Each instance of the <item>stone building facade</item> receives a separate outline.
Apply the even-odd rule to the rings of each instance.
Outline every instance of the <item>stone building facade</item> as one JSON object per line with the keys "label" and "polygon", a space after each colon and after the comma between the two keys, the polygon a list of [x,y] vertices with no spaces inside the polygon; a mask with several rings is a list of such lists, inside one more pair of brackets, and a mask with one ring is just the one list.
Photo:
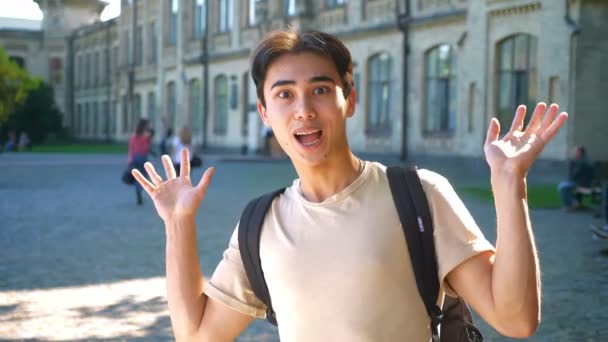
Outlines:
{"label": "stone building facade", "polygon": [[[532,105],[538,101],[557,102],[570,113],[569,123],[542,155],[544,159],[565,160],[572,145],[585,144],[594,159],[608,159],[607,139],[608,117],[605,113],[608,69],[602,66],[608,54],[608,3],[597,0],[224,0],[123,0],[121,16],[108,22],[98,22],[56,35],[64,37],[67,80],[57,95],[61,99],[68,123],[77,137],[88,140],[126,140],[139,116],[150,118],[159,133],[166,127],[190,126],[195,134],[195,141],[212,149],[240,150],[244,145],[253,153],[261,147],[261,122],[257,115],[255,89],[249,75],[249,57],[252,48],[265,31],[288,25],[301,29],[314,28],[337,34],[351,50],[355,64],[354,76],[358,102],[355,115],[347,122],[351,146],[354,151],[397,154],[454,155],[480,157],[489,119],[496,115],[508,127],[517,103]],[[98,8],[99,1],[48,1],[72,8]],[[50,49],[58,40],[47,43],[46,32],[43,46]],[[82,16],[84,22],[97,18],[91,14]],[[4,35],[0,30],[0,43],[7,44]],[[45,24],[44,32],[53,28]],[[207,56],[202,46],[207,43]],[[205,75],[205,55],[208,67]]]}

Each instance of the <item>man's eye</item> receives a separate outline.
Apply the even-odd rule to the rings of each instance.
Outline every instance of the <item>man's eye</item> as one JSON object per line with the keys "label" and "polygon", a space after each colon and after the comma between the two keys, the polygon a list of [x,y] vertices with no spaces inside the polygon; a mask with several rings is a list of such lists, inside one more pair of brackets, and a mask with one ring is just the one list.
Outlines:
{"label": "man's eye", "polygon": [[278,97],[281,98],[285,99],[290,97],[290,93],[286,91],[282,91],[278,93]]}
{"label": "man's eye", "polygon": [[325,87],[319,87],[314,89],[314,94],[316,95],[320,95],[324,94],[328,92],[328,89]]}

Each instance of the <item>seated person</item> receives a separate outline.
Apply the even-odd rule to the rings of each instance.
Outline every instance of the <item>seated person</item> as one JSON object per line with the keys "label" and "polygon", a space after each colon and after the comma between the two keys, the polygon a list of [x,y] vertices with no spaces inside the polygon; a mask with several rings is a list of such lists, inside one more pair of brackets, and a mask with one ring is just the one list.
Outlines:
{"label": "seated person", "polygon": [[593,179],[593,167],[587,156],[586,150],[584,146],[575,146],[572,152],[572,159],[570,160],[568,180],[560,182],[558,186],[558,190],[560,194],[564,210],[570,211],[580,208],[581,204],[580,198],[576,198],[574,194],[574,189],[577,187],[590,187]]}

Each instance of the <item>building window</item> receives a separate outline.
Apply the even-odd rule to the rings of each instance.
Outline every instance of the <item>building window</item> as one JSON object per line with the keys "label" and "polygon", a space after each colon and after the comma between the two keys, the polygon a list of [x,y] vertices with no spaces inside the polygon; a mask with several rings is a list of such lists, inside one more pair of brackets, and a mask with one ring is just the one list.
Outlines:
{"label": "building window", "polygon": [[110,67],[109,50],[108,48],[104,48],[103,60],[100,64],[102,65],[102,79],[104,84],[108,84],[109,82]]}
{"label": "building window", "polygon": [[122,98],[122,129],[123,133],[125,133],[129,132],[128,114],[129,108],[129,103],[127,95],[123,95]]}
{"label": "building window", "polygon": [[247,6],[246,9],[246,21],[244,26],[247,27],[252,27],[257,25],[256,10],[256,4],[258,0],[246,0],[245,5]]}
{"label": "building window", "polygon": [[85,57],[85,85],[86,87],[90,86],[91,82],[91,55],[89,52]]}
{"label": "building window", "polygon": [[102,115],[105,119],[103,129],[105,137],[109,137],[110,133],[110,128],[111,118],[110,120],[111,115],[109,105],[109,101],[105,100],[103,103],[102,111],[103,109]]}
{"label": "building window", "polygon": [[232,26],[232,0],[220,0],[219,12],[219,16],[218,25],[219,23],[218,31],[222,33],[230,31]]}
{"label": "building window", "polygon": [[134,109],[131,118],[130,123],[131,127],[135,128],[135,125],[137,122],[142,116],[142,102],[141,95],[137,93],[134,97]]}
{"label": "building window", "polygon": [[226,76],[222,75],[216,77],[214,81],[215,103],[214,128],[214,133],[224,135],[227,131],[228,107],[228,81]]}
{"label": "building window", "polygon": [[201,81],[197,79],[190,81],[190,108],[191,124],[193,132],[199,132],[201,125],[201,113],[202,111],[201,106],[202,90],[201,85]]}
{"label": "building window", "polygon": [[512,121],[517,105],[524,104],[530,108],[534,108],[537,95],[537,41],[535,37],[527,34],[519,34],[508,38],[499,43],[497,50],[498,55],[497,68],[497,105],[498,119],[503,124],[502,128],[508,131],[509,125],[504,124]]}
{"label": "building window", "polygon": [[112,106],[111,111],[111,116],[110,131],[112,135],[116,134],[117,132],[117,125],[118,121],[117,119],[117,115],[119,108],[119,101],[115,100]]}
{"label": "building window", "polygon": [[206,7],[205,0],[195,0],[194,7],[194,14],[193,33],[193,37],[197,39],[202,38],[206,28]]}
{"label": "building window", "polygon": [[143,41],[143,27],[139,25],[136,29],[135,34],[135,64],[138,65],[142,65],[143,63],[144,50]]}
{"label": "building window", "polygon": [[92,104],[91,102],[91,121],[92,135],[93,137],[97,137],[98,132],[99,128],[98,123],[99,120],[98,115],[98,109],[97,102],[93,102]]}
{"label": "building window", "polygon": [[242,77],[242,83],[243,87],[242,96],[242,115],[241,122],[242,128],[241,132],[243,136],[248,136],[249,114],[250,107],[249,100],[249,73],[245,72]]}
{"label": "building window", "polygon": [[151,22],[150,25],[150,33],[149,56],[149,60],[151,64],[156,64],[157,62],[157,52],[158,54],[157,47],[158,37],[156,29],[156,25],[155,22]]}
{"label": "building window", "polygon": [[89,103],[85,103],[84,105],[83,126],[83,131],[85,136],[88,136],[89,134]]}
{"label": "building window", "polygon": [[469,86],[468,102],[467,119],[467,131],[469,132],[473,132],[474,127],[473,126],[473,116],[475,112],[475,108],[476,98],[475,94],[476,92],[476,85],[473,81]]}
{"label": "building window", "polygon": [[123,39],[124,53],[123,57],[124,65],[130,65],[131,63],[131,45],[129,37],[129,33],[126,31],[124,32],[123,33]]}
{"label": "building window", "polygon": [[425,57],[425,101],[424,105],[425,111],[425,123],[424,130],[427,132],[450,132],[454,130],[456,118],[456,60],[453,49],[449,44],[442,44],[426,52]]}
{"label": "building window", "polygon": [[83,65],[82,55],[78,55],[76,58],[76,83],[78,86],[82,86],[84,84],[83,71],[84,68]]}
{"label": "building window", "polygon": [[390,127],[391,121],[392,99],[392,82],[390,77],[392,73],[392,59],[388,53],[380,53],[370,58],[368,62],[368,75],[367,114],[367,133],[373,135],[381,134],[386,135],[391,133]]}
{"label": "building window", "polygon": [[175,128],[176,106],[176,93],[175,82],[172,81],[167,84],[166,88],[167,104],[168,126],[169,127]]}
{"label": "building window", "polygon": [[177,31],[178,11],[179,7],[178,6],[179,0],[169,0],[169,11],[168,34],[168,38],[167,40],[169,45],[175,45],[177,40]]}
{"label": "building window", "polygon": [[77,114],[75,118],[75,120],[72,127],[75,131],[76,132],[76,136],[81,136],[82,134],[82,128],[80,124],[82,122],[83,110],[83,106],[81,103],[77,104]]}
{"label": "building window", "polygon": [[282,0],[282,4],[283,14],[285,16],[295,16],[297,12],[296,1],[297,0]]}
{"label": "building window", "polygon": [[[51,82],[57,84],[62,82],[63,76],[63,65],[62,58],[58,57],[52,57],[49,61],[50,78]],[[96,72],[97,71],[97,67],[95,67]]]}
{"label": "building window", "polygon": [[327,0],[326,7],[329,9],[331,9],[345,5],[346,1],[347,0]]}
{"label": "building window", "polygon": [[119,59],[118,46],[114,46],[113,49],[113,69],[115,73],[118,70],[119,66]]}
{"label": "building window", "polygon": [[94,69],[95,75],[94,80],[95,84],[100,84],[101,82],[101,56],[100,52],[95,52],[94,59]]}
{"label": "building window", "polygon": [[157,117],[156,110],[156,106],[155,91],[154,93],[153,91],[148,93],[147,98],[147,112],[150,122],[152,129],[155,129],[156,123],[156,115]]}
{"label": "building window", "polygon": [[25,69],[26,67],[25,59],[23,57],[17,56],[9,56],[9,60],[16,64],[18,66],[22,69]]}

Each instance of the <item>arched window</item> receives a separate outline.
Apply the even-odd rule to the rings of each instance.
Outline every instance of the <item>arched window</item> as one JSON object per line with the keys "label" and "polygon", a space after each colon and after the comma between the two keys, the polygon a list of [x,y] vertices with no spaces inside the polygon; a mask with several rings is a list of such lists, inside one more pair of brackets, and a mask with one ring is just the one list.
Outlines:
{"label": "arched window", "polygon": [[425,57],[425,121],[424,130],[427,132],[450,132],[454,130],[456,118],[456,58],[452,47],[447,44],[442,44],[426,52]]}
{"label": "arched window", "polygon": [[167,112],[168,126],[176,130],[175,124],[176,108],[176,95],[175,82],[171,81],[166,85],[167,91]]}
{"label": "arched window", "polygon": [[214,133],[223,135],[227,133],[228,110],[228,83],[226,75],[220,75],[215,78],[214,82],[215,102],[214,129]]}
{"label": "arched window", "polygon": [[388,53],[380,53],[370,58],[368,62],[368,75],[367,114],[367,133],[372,135],[377,134],[390,134],[392,104],[392,82],[390,77],[392,73],[392,59]]}
{"label": "arched window", "polygon": [[192,132],[196,133],[200,130],[202,121],[201,118],[201,111],[202,113],[201,104],[202,93],[201,86],[201,80],[195,79],[190,82],[190,106],[189,104],[190,111]]}
{"label": "arched window", "polygon": [[508,38],[500,42],[497,49],[498,56],[497,61],[497,83],[496,87],[497,95],[497,109],[498,117],[504,129],[509,129],[512,120],[516,109],[519,104],[526,104],[530,109],[534,108],[537,95],[537,41],[535,37],[527,34],[519,34]]}

